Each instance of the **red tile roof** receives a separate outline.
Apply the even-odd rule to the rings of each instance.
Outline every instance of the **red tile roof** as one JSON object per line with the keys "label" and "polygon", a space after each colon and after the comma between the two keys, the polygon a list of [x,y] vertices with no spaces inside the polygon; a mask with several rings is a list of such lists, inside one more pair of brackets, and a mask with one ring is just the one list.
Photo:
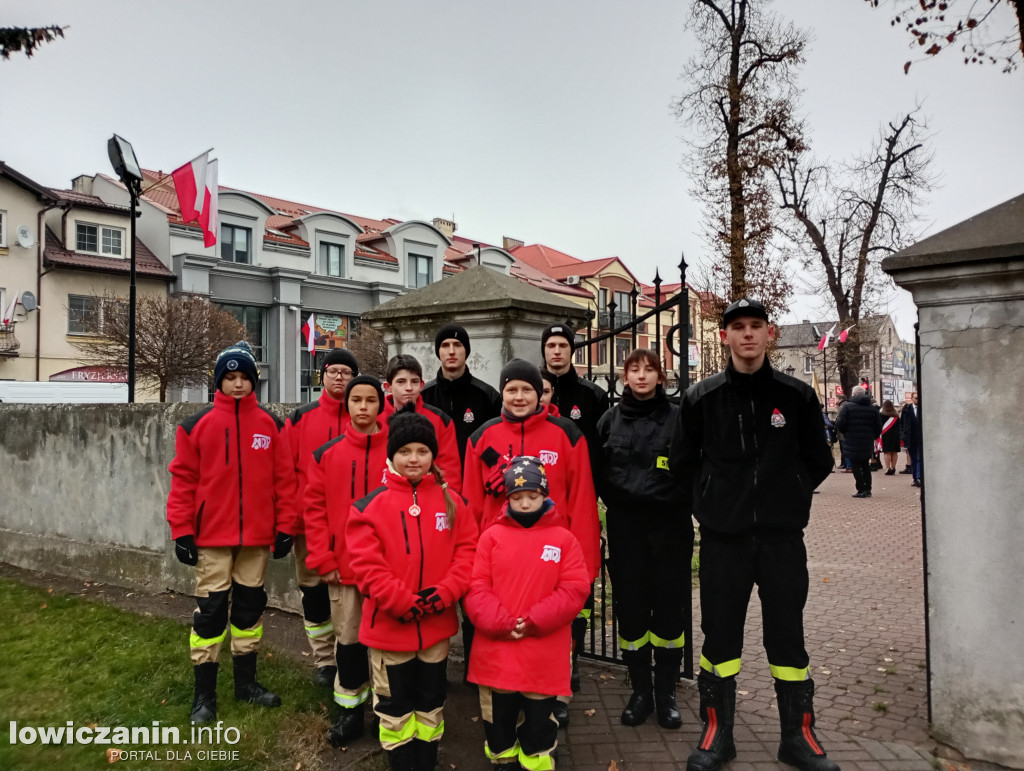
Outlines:
{"label": "red tile roof", "polygon": [[534,244],[518,247],[511,252],[518,259],[551,276],[550,269],[554,267],[579,263],[583,261],[564,253],[540,244]]}
{"label": "red tile roof", "polygon": [[[47,228],[44,261],[49,266],[88,270],[127,275],[130,275],[130,259],[82,254],[66,249],[52,229]],[[145,245],[140,239],[136,236],[136,275],[172,281],[175,276]]]}
{"label": "red tile roof", "polygon": [[50,192],[62,202],[75,206],[110,212],[115,212],[121,214],[127,214],[130,207],[106,202],[96,196],[89,195],[72,190],[66,190],[50,188]]}

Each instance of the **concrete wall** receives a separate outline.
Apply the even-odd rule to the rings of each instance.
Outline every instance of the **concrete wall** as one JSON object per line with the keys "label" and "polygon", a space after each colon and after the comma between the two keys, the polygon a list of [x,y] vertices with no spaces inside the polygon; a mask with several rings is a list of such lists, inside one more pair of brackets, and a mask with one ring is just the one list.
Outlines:
{"label": "concrete wall", "polygon": [[[0,560],[20,567],[153,591],[168,589],[184,593],[193,592],[192,570],[176,561],[164,512],[171,478],[166,468],[173,457],[176,425],[204,404],[89,405],[0,405]],[[290,556],[268,568],[267,591],[274,606],[296,611],[301,607],[294,583],[294,558]],[[294,405],[267,405],[279,415],[285,415]]]}

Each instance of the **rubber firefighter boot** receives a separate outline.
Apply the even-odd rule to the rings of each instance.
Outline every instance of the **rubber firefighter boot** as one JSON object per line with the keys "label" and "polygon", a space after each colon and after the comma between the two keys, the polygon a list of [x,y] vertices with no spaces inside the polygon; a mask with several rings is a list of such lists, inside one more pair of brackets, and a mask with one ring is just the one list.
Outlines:
{"label": "rubber firefighter boot", "polygon": [[683,651],[677,648],[672,649],[656,647],[654,651],[654,689],[655,707],[658,724],[664,729],[679,729],[682,724],[682,719],[676,705],[676,688],[679,677]]}
{"label": "rubber firefighter boot", "polygon": [[332,747],[340,748],[363,736],[364,732],[364,707],[360,705],[356,707],[341,707],[339,715],[334,724],[328,729],[327,738],[328,742]]}
{"label": "rubber firefighter boot", "polygon": [[621,724],[629,726],[638,726],[644,723],[654,710],[654,696],[652,684],[651,651],[649,646],[645,645],[639,650],[635,651],[623,650],[623,661],[627,664],[632,691],[627,704],[620,716]]}
{"label": "rubber firefighter boot", "polygon": [[390,771],[417,771],[416,752],[415,741],[411,740],[403,744],[386,751]]}
{"label": "rubber firefighter boot", "polygon": [[216,720],[217,706],[217,696],[216,692],[218,669],[218,662],[208,662],[194,666],[195,690],[190,719],[192,723],[208,723]]}
{"label": "rubber firefighter boot", "polygon": [[703,730],[697,746],[689,756],[686,767],[687,771],[720,771],[722,764],[736,757],[736,750],[733,738],[735,711],[736,681],[734,677],[722,679],[702,670],[698,677],[698,686],[700,698],[700,717],[703,723]]}
{"label": "rubber firefighter boot", "polygon": [[810,679],[799,681],[784,681],[775,679],[775,687],[779,707],[781,730],[781,739],[778,755],[780,761],[795,766],[803,771],[839,771],[839,766],[829,759],[815,736],[814,729],[815,720],[813,710],[814,682]]}
{"label": "rubber firefighter boot", "polygon": [[415,766],[416,771],[435,771],[437,765],[438,757],[439,741],[427,741],[416,739],[410,743],[414,746]]}
{"label": "rubber firefighter boot", "polygon": [[333,665],[318,666],[313,675],[313,682],[318,686],[326,688],[333,688],[334,683],[337,672],[337,667]]}
{"label": "rubber firefighter boot", "polygon": [[235,700],[256,704],[267,707],[279,707],[282,699],[256,681],[257,652],[255,651],[246,654],[233,656],[235,689]]}

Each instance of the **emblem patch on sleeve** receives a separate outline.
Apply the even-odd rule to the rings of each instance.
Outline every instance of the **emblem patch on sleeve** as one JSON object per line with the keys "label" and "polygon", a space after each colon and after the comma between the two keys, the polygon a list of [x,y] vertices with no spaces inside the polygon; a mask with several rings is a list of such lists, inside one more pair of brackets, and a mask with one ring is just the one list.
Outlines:
{"label": "emblem patch on sleeve", "polygon": [[781,428],[785,426],[786,422],[785,418],[781,412],[777,408],[773,410],[771,418],[771,425],[775,428]]}

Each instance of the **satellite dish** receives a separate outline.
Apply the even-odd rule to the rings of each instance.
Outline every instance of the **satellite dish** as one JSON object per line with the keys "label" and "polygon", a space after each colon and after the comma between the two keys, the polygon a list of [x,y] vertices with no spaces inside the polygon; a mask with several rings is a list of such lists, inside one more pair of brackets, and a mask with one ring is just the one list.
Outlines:
{"label": "satellite dish", "polygon": [[31,248],[34,244],[34,240],[32,230],[26,225],[19,225],[17,229],[17,240],[20,246],[24,248]]}
{"label": "satellite dish", "polygon": [[26,291],[22,294],[21,303],[26,312],[31,312],[38,308],[35,296],[31,291]]}

